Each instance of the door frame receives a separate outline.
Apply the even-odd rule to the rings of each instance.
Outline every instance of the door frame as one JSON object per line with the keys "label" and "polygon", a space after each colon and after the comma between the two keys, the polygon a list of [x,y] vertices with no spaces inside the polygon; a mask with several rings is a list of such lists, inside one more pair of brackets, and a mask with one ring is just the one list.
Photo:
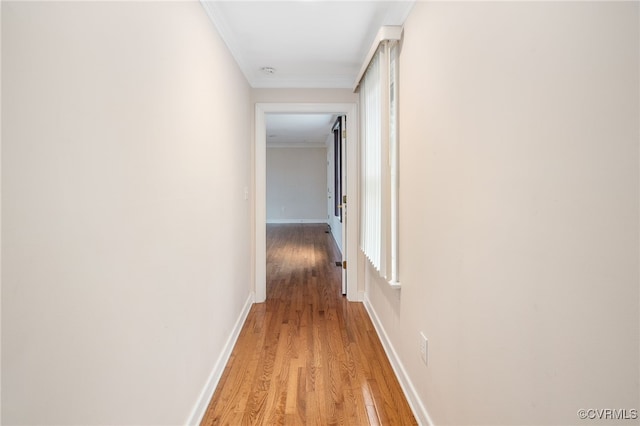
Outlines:
{"label": "door frame", "polygon": [[360,301],[357,261],[358,255],[359,208],[358,179],[358,125],[357,105],[353,103],[256,103],[255,110],[254,183],[254,208],[255,216],[253,242],[254,252],[254,301],[258,303],[266,301],[266,113],[334,113],[346,115],[347,119],[346,174],[347,193],[349,204],[348,224],[346,216],[342,226],[346,226],[346,245],[343,249],[343,259],[348,260],[347,277],[347,299],[351,301]]}

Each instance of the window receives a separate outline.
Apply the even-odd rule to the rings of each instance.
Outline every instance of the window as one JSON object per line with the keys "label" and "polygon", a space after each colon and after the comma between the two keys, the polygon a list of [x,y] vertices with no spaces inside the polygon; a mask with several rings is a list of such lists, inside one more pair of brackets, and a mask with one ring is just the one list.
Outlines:
{"label": "window", "polygon": [[363,252],[383,278],[393,286],[399,286],[398,253],[398,130],[397,122],[398,99],[398,43],[402,31],[401,27],[382,27],[375,44],[356,88],[360,93],[362,135],[361,142],[361,218],[360,241]]}
{"label": "window", "polygon": [[398,101],[398,42],[393,42],[390,47],[389,70],[389,142],[390,204],[390,273],[391,277],[390,282],[399,285],[398,268],[398,186],[399,182],[398,177]]}

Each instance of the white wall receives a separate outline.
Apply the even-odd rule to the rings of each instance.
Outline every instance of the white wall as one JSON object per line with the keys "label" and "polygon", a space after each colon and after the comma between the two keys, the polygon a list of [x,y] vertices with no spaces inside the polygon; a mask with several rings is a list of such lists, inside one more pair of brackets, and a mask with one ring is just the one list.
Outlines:
{"label": "white wall", "polygon": [[2,2],[2,24],[2,424],[108,424],[170,425],[185,424],[250,294],[250,211],[243,192],[250,182],[250,88],[198,2]]}
{"label": "white wall", "polygon": [[266,205],[267,223],[326,223],[326,184],[327,180],[326,157],[326,148],[267,148],[266,157]]}
{"label": "white wall", "polygon": [[[400,274],[402,289],[398,292],[369,275],[366,294],[433,422],[438,425],[586,424],[576,416],[579,408],[639,409],[639,147],[639,6],[637,2],[418,2],[406,22],[400,62]],[[418,334],[422,330],[429,338],[429,367],[424,366],[419,358]]]}

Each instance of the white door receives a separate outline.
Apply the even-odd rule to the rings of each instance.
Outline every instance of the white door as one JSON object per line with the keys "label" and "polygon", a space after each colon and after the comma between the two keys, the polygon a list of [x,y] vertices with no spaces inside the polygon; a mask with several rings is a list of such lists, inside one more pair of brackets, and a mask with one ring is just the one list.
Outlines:
{"label": "white door", "polygon": [[340,242],[342,258],[342,286],[341,291],[344,296],[347,292],[346,255],[347,240],[346,235],[347,214],[346,179],[346,115],[338,116],[332,128],[333,138],[333,157],[332,161],[328,161],[333,167],[332,174],[334,178],[333,187],[333,195],[331,189],[329,189],[329,198],[333,198],[329,216],[334,215],[337,220],[332,222],[340,227]]}
{"label": "white door", "polygon": [[341,202],[342,208],[342,230],[341,234],[342,240],[341,245],[343,249],[342,252],[343,265],[342,274],[342,294],[346,296],[347,290],[347,275],[346,271],[347,263],[346,249],[347,245],[347,224],[348,220],[347,195],[347,178],[346,167],[347,161],[346,152],[347,135],[346,128],[346,116],[343,115],[341,121],[341,133],[342,143],[340,144],[341,148],[341,165],[340,169],[341,177],[342,198]]}

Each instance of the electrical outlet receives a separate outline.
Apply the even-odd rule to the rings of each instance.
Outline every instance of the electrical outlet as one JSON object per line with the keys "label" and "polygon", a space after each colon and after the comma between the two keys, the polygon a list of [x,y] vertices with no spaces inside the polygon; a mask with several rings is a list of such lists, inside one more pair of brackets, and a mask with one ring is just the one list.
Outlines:
{"label": "electrical outlet", "polygon": [[420,334],[420,355],[422,360],[425,365],[428,365],[428,340],[422,331]]}

